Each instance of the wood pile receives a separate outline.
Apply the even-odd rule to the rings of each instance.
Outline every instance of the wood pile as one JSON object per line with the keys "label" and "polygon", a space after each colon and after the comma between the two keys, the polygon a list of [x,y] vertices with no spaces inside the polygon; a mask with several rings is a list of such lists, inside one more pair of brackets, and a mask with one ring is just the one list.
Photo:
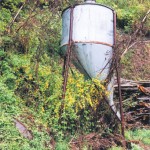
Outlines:
{"label": "wood pile", "polygon": [[[130,127],[130,124],[132,128],[132,126],[133,124],[138,126],[141,125],[150,125],[150,81],[137,81],[121,79],[121,88],[123,100],[123,104],[125,115],[126,122]],[[118,96],[118,87],[116,82],[114,87],[115,89],[115,94],[117,98]]]}

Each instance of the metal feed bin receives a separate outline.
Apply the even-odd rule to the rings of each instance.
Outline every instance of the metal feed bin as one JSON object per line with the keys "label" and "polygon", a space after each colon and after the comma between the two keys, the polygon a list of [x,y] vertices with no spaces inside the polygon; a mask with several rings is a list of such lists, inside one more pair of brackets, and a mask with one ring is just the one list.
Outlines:
{"label": "metal feed bin", "polygon": [[[73,7],[69,7],[64,10],[62,14],[62,32],[61,47],[61,51],[65,54],[67,53],[67,49],[71,46],[71,50],[72,50],[74,55],[76,55],[77,59],[78,60],[73,62],[79,70],[87,76],[90,76],[91,78],[95,78],[95,77],[102,81],[106,79],[109,73],[113,52],[113,46],[115,45],[115,41],[116,17],[114,10],[106,6],[98,4],[96,4],[94,0],[87,0],[82,4],[74,5]],[[116,110],[113,100],[113,78],[112,78],[107,88],[110,93],[108,97],[109,105],[113,107],[112,108],[115,112]],[[120,117],[119,112],[118,115]]]}

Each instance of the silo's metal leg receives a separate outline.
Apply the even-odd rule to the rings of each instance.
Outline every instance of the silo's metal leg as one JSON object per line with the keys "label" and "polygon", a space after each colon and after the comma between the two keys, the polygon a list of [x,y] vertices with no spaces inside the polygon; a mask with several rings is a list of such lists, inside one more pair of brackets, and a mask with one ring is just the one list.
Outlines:
{"label": "silo's metal leg", "polygon": [[[69,66],[71,58],[71,52],[73,40],[72,40],[73,24],[73,9],[74,9],[72,6],[70,13],[70,22],[69,37],[69,42],[67,46],[67,52],[64,58],[63,74],[63,79],[62,94],[62,100],[66,99],[65,98],[66,93],[66,89],[67,85],[68,77]],[[60,123],[61,121],[61,117],[63,112],[64,106],[64,101],[62,101],[60,112]]]}
{"label": "silo's metal leg", "polygon": [[62,93],[63,91],[62,95],[62,99],[65,99],[66,88],[67,84],[68,75],[69,67],[71,56],[71,52],[73,40],[72,39],[73,25],[73,9],[74,9],[72,6],[70,13],[70,22],[69,37],[69,41],[66,55],[64,60],[63,75],[64,81],[63,79],[63,84]]}
{"label": "silo's metal leg", "polygon": [[[68,74],[70,61],[71,53],[71,48],[72,47],[68,46],[68,52],[67,53],[64,57],[64,61],[63,70],[62,74],[63,78],[62,93],[62,100],[63,100],[65,99],[66,89],[68,78]],[[60,114],[59,113],[60,117],[59,121],[61,124],[61,117],[63,112],[64,106],[64,101],[63,101],[62,101],[61,105]]]}
{"label": "silo's metal leg", "polygon": [[123,109],[122,98],[121,92],[120,79],[120,68],[117,63],[116,67],[117,79],[118,86],[119,100],[120,107],[121,121],[121,129],[123,137],[124,135],[124,122],[125,124],[124,119]]}
{"label": "silo's metal leg", "polygon": [[68,74],[70,61],[71,53],[71,48],[69,45],[69,50],[67,54],[64,58],[64,62],[63,71],[63,82],[62,93],[63,91],[62,95],[62,99],[65,99],[66,88],[68,79]]}
{"label": "silo's metal leg", "polygon": [[62,99],[66,98],[65,97],[66,88],[66,84],[65,84],[67,80],[65,76],[66,74],[66,56],[64,56],[64,61],[63,68],[63,72],[62,73],[63,79],[62,92],[63,92],[62,95]]}

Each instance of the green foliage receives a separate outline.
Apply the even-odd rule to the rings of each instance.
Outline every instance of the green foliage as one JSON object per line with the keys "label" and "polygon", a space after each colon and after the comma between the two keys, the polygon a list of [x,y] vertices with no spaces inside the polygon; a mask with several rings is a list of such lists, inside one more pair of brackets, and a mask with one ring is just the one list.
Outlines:
{"label": "green foliage", "polygon": [[141,147],[133,143],[130,145],[132,146],[132,150],[143,150]]}
{"label": "green foliage", "polygon": [[[150,139],[149,134],[150,136],[150,130],[148,129],[137,129],[133,130],[129,130],[125,132],[125,137],[127,140],[131,140],[131,141],[133,140],[140,141],[146,145],[150,145]],[[141,146],[133,143],[131,143],[132,149],[133,150],[143,150],[143,148],[139,147]],[[124,148],[118,147],[114,147],[110,148],[110,150],[121,150]]]}
{"label": "green foliage", "polygon": [[113,147],[108,150],[123,150],[123,148],[121,147]]}
{"label": "green foliage", "polygon": [[10,10],[6,9],[7,8],[2,8],[0,11],[0,33],[4,31],[5,31],[5,29],[11,18],[11,15]]}
{"label": "green foliage", "polygon": [[60,142],[59,141],[56,145],[55,149],[58,150],[69,150],[69,148],[68,143],[67,143],[64,141]]}
{"label": "green foliage", "polygon": [[[126,1],[122,0],[113,0],[115,1],[109,0],[97,0],[99,3],[107,5],[111,7],[116,11],[117,15],[117,24],[119,28],[123,28],[126,33],[130,32],[134,29],[134,25],[139,23],[144,16],[147,12],[149,10],[150,4],[149,0],[131,0]],[[147,22],[147,27],[148,27],[150,22]]]}
{"label": "green foliage", "polygon": [[[93,80],[101,90],[98,93],[95,89],[95,85],[90,81],[84,81],[84,76],[80,74],[74,70],[75,78],[70,75],[68,82],[66,98],[63,102],[61,99],[61,95],[62,77],[61,73],[62,71],[61,67],[58,67],[58,62],[52,62],[54,66],[48,66],[44,63],[51,63],[49,58],[46,53],[41,57],[44,57],[39,64],[38,70],[38,74],[39,75],[35,76],[35,66],[32,62],[33,57],[27,55],[10,53],[12,54],[10,55],[2,50],[0,52],[2,61],[0,65],[1,69],[1,78],[2,86],[0,87],[5,87],[12,92],[11,96],[17,96],[17,103],[23,103],[21,104],[27,106],[36,112],[35,116],[40,117],[42,122],[46,126],[51,127],[52,130],[57,133],[56,137],[60,137],[64,136],[64,131],[72,133],[81,130],[85,132],[89,132],[94,130],[97,125],[90,121],[94,117],[89,115],[91,111],[95,111],[96,108],[99,103],[98,97],[102,96],[105,91],[105,87],[96,80]],[[3,95],[1,95],[1,98],[4,103],[4,105],[9,105],[2,99],[13,102],[13,98],[10,97],[8,100],[5,95],[10,96],[2,91]],[[62,101],[64,105],[62,116],[60,114]],[[13,110],[15,110],[16,105],[13,104],[14,108]],[[14,116],[18,115],[16,111]],[[61,125],[59,122],[61,118]],[[3,108],[6,112],[5,108]],[[41,118],[40,114],[42,114]]]}
{"label": "green foliage", "polygon": [[[49,142],[51,138],[45,131],[39,131],[36,126],[32,127],[32,132],[34,137],[31,141],[22,137],[22,136],[15,127],[14,123],[13,122],[13,118],[11,117],[15,116],[15,117],[21,113],[23,113],[21,108],[25,109],[25,106],[21,105],[19,101],[17,102],[10,103],[12,100],[11,96],[9,100],[7,96],[7,103],[3,102],[4,103],[1,103],[2,108],[0,109],[2,110],[1,113],[0,121],[1,135],[0,134],[1,143],[0,148],[3,150],[11,149],[9,150],[18,149],[26,150],[31,149],[39,149],[43,150],[50,149],[50,145],[48,144],[47,145],[49,146],[45,147],[45,143],[48,143],[50,143]],[[30,129],[29,125],[28,124],[28,129]]]}
{"label": "green foliage", "polygon": [[[34,149],[32,150],[39,149],[43,150],[50,149],[50,146],[46,147],[45,148],[45,143],[49,143],[50,139],[49,135],[45,132],[39,132],[36,128],[32,129],[33,133],[34,139],[30,141],[30,140],[24,138],[20,135],[18,131],[15,127],[13,121],[13,119],[8,115],[6,115],[10,112],[5,111],[7,112],[2,112],[2,115],[0,121],[1,121],[0,124],[1,130],[2,128],[0,137],[1,139],[1,143],[0,148],[3,150],[5,150],[10,149],[8,150],[18,149],[27,150]],[[17,107],[16,105],[15,110]]]}
{"label": "green foliage", "polygon": [[121,62],[124,66],[127,66],[127,69],[123,69],[122,74],[127,78],[129,78],[131,76],[132,72],[134,69],[132,63],[131,65],[131,60],[133,56],[133,51],[128,52],[122,59]]}
{"label": "green foliage", "polygon": [[[47,147],[44,146],[45,142],[49,142],[50,138],[48,134],[43,132],[39,132],[35,126],[32,130],[34,136],[34,140],[32,141],[22,138],[18,131],[15,127],[13,121],[13,117],[16,117],[24,113],[23,111],[28,108],[24,105],[24,101],[15,95],[14,90],[15,92],[15,89],[13,85],[10,89],[10,84],[14,83],[13,84],[17,86],[13,81],[12,83],[12,79],[16,78],[15,74],[13,74],[13,70],[14,68],[9,66],[13,64],[16,68],[17,66],[17,61],[20,68],[21,64],[25,64],[25,60],[24,62],[23,59],[17,60],[19,59],[15,59],[15,54],[12,60],[14,61],[10,63],[10,58],[12,57],[6,57],[6,53],[2,51],[0,51],[0,56],[1,60],[3,57],[3,61],[1,61],[1,73],[2,75],[0,79],[0,103],[1,103],[0,107],[1,113],[0,117],[0,121],[1,135],[0,134],[1,143],[0,148],[4,150],[10,149],[26,149],[24,150],[31,149],[49,149],[49,147],[45,148]],[[9,82],[5,82],[9,80]]]}
{"label": "green foliage", "polygon": [[150,139],[149,134],[150,134],[150,130],[146,129],[138,129],[131,131],[127,131],[125,135],[128,140],[134,139],[135,140],[140,140],[144,143],[150,145],[150,141],[149,143]]}
{"label": "green foliage", "polygon": [[[137,129],[133,130],[130,130],[125,132],[125,135],[126,139],[131,140],[139,140],[143,142],[144,144],[149,145],[150,145],[150,141],[149,143],[150,139],[149,134],[150,134],[150,130],[148,129]],[[143,149],[139,146],[133,143],[130,145],[132,145],[132,149],[135,150],[141,150]]]}

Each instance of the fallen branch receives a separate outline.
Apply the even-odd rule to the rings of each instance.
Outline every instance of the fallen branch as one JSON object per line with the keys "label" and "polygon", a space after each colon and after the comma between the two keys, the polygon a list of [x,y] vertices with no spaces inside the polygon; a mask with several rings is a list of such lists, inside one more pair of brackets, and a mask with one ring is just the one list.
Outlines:
{"label": "fallen branch", "polygon": [[19,9],[13,19],[10,23],[10,24],[8,28],[10,29],[17,17],[25,4],[25,2],[24,2]]}
{"label": "fallen branch", "polygon": [[37,14],[32,15],[35,10],[36,10],[38,3],[38,1],[35,2],[35,7],[33,8],[25,22],[16,30],[16,34],[22,27],[24,27],[30,19],[36,15]]}
{"label": "fallen branch", "polygon": [[[23,24],[16,30],[16,34],[21,28],[24,27],[27,23],[29,19],[33,18],[34,16],[36,16],[36,14],[32,15],[32,13],[29,16]],[[33,12],[34,10],[32,12]],[[32,16],[31,15],[32,15]]]}

